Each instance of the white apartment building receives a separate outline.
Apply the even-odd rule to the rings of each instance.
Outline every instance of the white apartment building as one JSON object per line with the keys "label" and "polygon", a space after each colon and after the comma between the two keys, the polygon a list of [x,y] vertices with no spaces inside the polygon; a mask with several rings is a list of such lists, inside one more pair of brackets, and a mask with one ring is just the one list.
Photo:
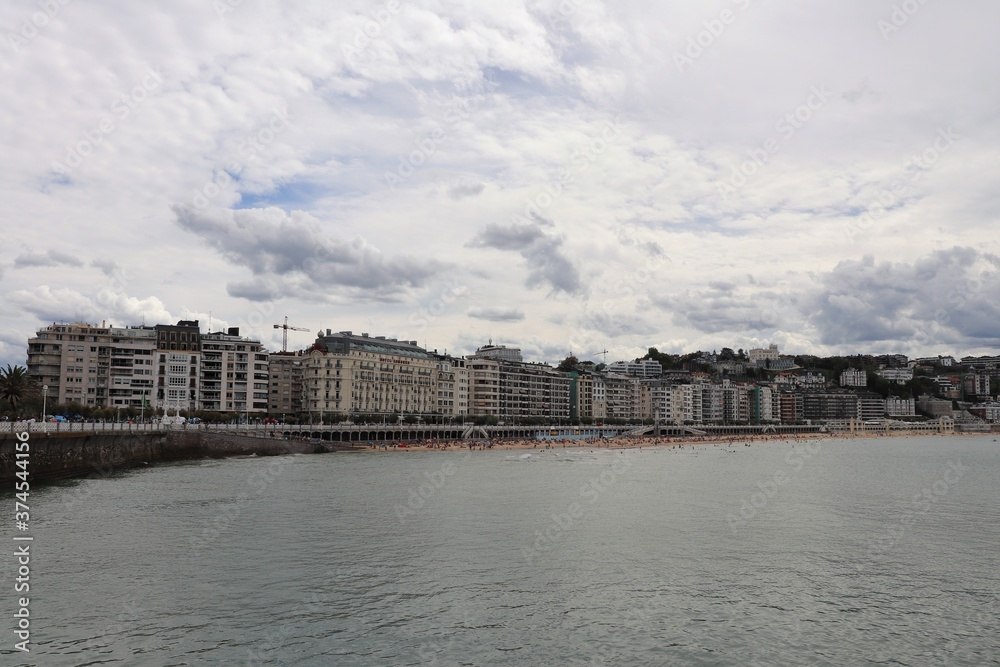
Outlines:
{"label": "white apartment building", "polygon": [[876,371],[878,375],[887,380],[895,382],[900,384],[904,384],[913,379],[913,367],[907,367],[905,368],[883,368]]}
{"label": "white apartment building", "polygon": [[231,327],[225,332],[206,333],[200,335],[201,355],[201,403],[204,410],[242,413],[246,415],[257,413],[266,413],[268,409],[268,354],[259,341],[241,337],[238,327]]}
{"label": "white apartment building", "polygon": [[663,373],[663,369],[659,362],[653,359],[641,359],[633,361],[618,361],[614,362],[608,366],[608,372],[618,375],[623,375],[632,376],[644,379],[653,379],[661,377]]}
{"label": "white apartment building", "polygon": [[855,369],[851,368],[843,371],[840,376],[840,386],[853,387],[867,387],[867,373],[862,369]]}

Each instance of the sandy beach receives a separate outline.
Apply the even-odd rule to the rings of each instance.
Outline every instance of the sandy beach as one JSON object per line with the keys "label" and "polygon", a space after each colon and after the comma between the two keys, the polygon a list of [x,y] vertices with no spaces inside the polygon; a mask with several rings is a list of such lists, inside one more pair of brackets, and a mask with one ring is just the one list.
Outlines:
{"label": "sandy beach", "polygon": [[379,443],[371,445],[370,449],[385,452],[487,450],[491,449],[504,450],[582,449],[626,449],[720,445],[745,447],[776,442],[800,442],[819,439],[850,439],[863,438],[935,436],[939,437],[970,436],[998,437],[993,433],[957,433],[946,434],[927,432],[892,432],[888,433],[813,433],[786,435],[722,436],[654,437],[627,437],[550,440],[499,439],[468,441],[432,441]]}

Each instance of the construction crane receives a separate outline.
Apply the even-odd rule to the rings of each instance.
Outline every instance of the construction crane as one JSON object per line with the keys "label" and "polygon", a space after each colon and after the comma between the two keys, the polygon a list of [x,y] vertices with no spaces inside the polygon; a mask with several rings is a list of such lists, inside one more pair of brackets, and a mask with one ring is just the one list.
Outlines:
{"label": "construction crane", "polygon": [[600,355],[604,355],[604,362],[606,366],[607,364],[607,357],[606,355],[610,352],[606,349],[594,354],[596,355],[593,356]]}
{"label": "construction crane", "polygon": [[282,352],[287,352],[287,334],[288,330],[301,331],[307,331],[310,329],[290,326],[288,323],[288,317],[285,315],[283,324],[276,324],[272,325],[275,329],[279,328],[283,330],[282,337]]}

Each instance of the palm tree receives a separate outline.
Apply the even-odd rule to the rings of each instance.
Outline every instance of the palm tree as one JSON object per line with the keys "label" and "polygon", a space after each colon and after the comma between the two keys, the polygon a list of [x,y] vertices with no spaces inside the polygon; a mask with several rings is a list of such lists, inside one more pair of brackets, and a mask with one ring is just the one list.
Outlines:
{"label": "palm tree", "polygon": [[24,399],[32,394],[36,393],[34,380],[29,376],[26,368],[22,366],[12,366],[8,364],[6,368],[0,369],[0,400],[8,403],[12,411],[16,415]]}

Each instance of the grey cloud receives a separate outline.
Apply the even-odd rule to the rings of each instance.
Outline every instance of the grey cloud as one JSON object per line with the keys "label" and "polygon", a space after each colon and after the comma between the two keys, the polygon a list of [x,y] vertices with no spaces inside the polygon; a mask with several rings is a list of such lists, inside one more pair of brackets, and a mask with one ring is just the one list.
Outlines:
{"label": "grey cloud", "polygon": [[915,340],[922,343],[952,343],[995,344],[1000,338],[1000,257],[969,248],[956,247],[937,251],[912,263],[876,262],[872,256],[841,262],[830,272],[821,277],[821,288],[809,295],[803,304],[811,322],[822,335],[823,342],[829,344],[864,343],[898,340]]}
{"label": "grey cloud", "polygon": [[[309,292],[334,292],[347,289],[356,297],[383,299],[399,296],[409,288],[421,287],[444,267],[440,262],[403,256],[387,257],[362,238],[336,239],[324,234],[317,220],[302,212],[296,211],[289,214],[277,208],[201,212],[187,206],[174,206],[177,223],[184,229],[194,234],[232,263],[248,268],[257,278],[277,279]],[[245,283],[230,286],[230,292],[259,298],[264,294],[259,279],[254,288]]]}
{"label": "grey cloud", "polygon": [[791,307],[795,297],[770,290],[752,291],[734,283],[717,282],[709,284],[707,289],[671,295],[657,294],[651,297],[652,305],[671,313],[675,322],[709,334],[728,332],[762,331],[791,326],[790,319],[800,320],[798,313]]}
{"label": "grey cloud", "polygon": [[494,224],[490,223],[468,244],[473,247],[489,247],[501,250],[523,251],[540,239],[544,238],[544,233],[537,225],[513,223],[509,225]]}
{"label": "grey cloud", "polygon": [[98,259],[90,261],[90,266],[101,270],[104,275],[110,276],[120,268],[117,263],[112,260]]}
{"label": "grey cloud", "polygon": [[582,291],[581,277],[577,268],[561,249],[562,240],[546,237],[522,252],[531,268],[526,283],[530,288],[547,284],[557,291],[561,291],[570,294],[576,294]]}
{"label": "grey cloud", "polygon": [[912,262],[877,262],[873,256],[839,262],[832,270],[812,276],[814,281],[787,293],[751,284],[710,283],[706,289],[650,298],[653,305],[672,313],[675,322],[709,334],[736,334],[779,329],[789,331],[814,330],[823,345],[848,349],[888,347],[923,349],[945,344],[956,349],[999,345],[1000,337],[1000,257],[969,248],[958,247],[934,252]]}
{"label": "grey cloud", "polygon": [[474,307],[467,310],[467,315],[472,318],[498,322],[515,322],[525,320],[525,315],[523,311],[517,308],[502,308]]}
{"label": "grey cloud", "polygon": [[491,223],[478,233],[468,245],[472,247],[487,247],[505,251],[515,251],[520,253],[527,263],[529,271],[526,281],[527,287],[538,287],[547,285],[557,292],[564,292],[568,294],[577,294],[583,291],[579,270],[562,249],[564,239],[546,234],[542,227],[555,226],[552,221],[534,214],[531,222],[514,222],[508,225]]}
{"label": "grey cloud", "polygon": [[610,338],[616,338],[622,336],[647,336],[658,332],[658,328],[635,312],[628,313],[611,311],[606,312],[602,311],[593,311],[585,313],[579,321],[580,330],[596,331]]}
{"label": "grey cloud", "polygon": [[250,281],[230,283],[227,286],[227,293],[233,297],[246,299],[252,301],[270,301],[280,298],[283,294],[281,288],[275,281],[261,280],[250,280]]}
{"label": "grey cloud", "polygon": [[78,257],[57,251],[53,250],[49,250],[45,253],[29,253],[20,255],[15,261],[15,267],[53,267],[60,266],[83,267],[84,263]]}
{"label": "grey cloud", "polygon": [[451,187],[448,191],[448,196],[456,200],[481,194],[485,190],[485,185],[481,183],[475,184],[461,184]]}

